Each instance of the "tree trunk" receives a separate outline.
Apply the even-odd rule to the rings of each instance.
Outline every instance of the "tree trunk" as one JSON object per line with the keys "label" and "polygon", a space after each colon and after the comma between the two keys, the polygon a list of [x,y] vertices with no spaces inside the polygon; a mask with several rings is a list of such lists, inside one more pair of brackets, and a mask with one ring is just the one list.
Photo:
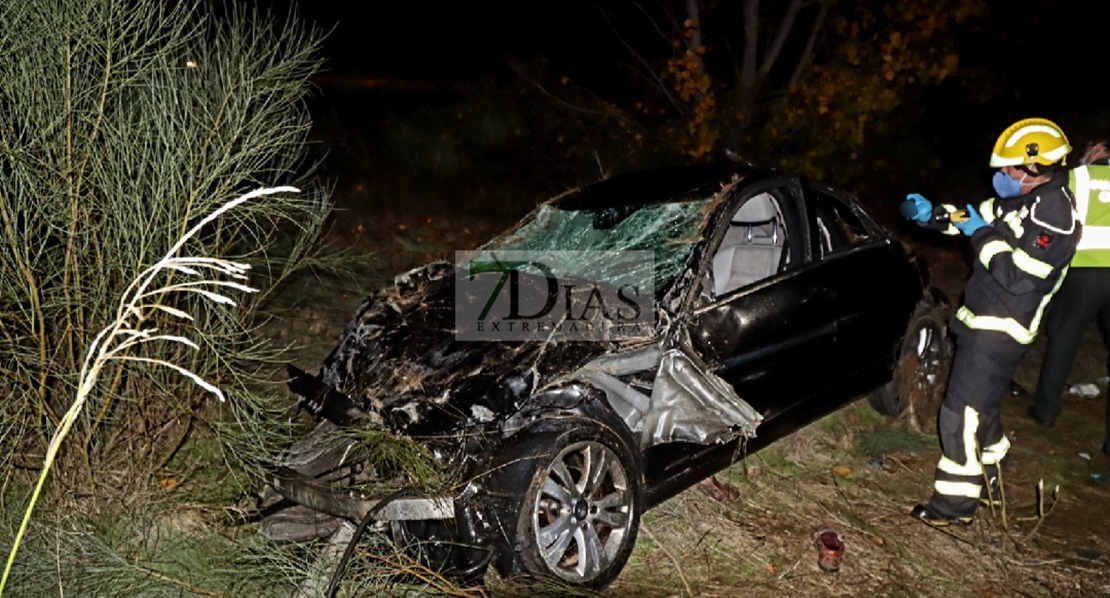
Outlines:
{"label": "tree trunk", "polygon": [[[741,8],[744,42],[732,103],[733,115],[729,129],[724,136],[724,144],[728,148],[739,151],[739,146],[761,93],[764,89],[771,72],[781,56],[784,47],[801,11],[815,0],[790,0],[775,32],[764,54],[760,56],[759,22],[760,0],[743,0]],[[798,74],[810,57],[813,45],[828,8],[822,5],[820,13],[816,20],[801,58],[794,68],[790,82],[796,79]]]}

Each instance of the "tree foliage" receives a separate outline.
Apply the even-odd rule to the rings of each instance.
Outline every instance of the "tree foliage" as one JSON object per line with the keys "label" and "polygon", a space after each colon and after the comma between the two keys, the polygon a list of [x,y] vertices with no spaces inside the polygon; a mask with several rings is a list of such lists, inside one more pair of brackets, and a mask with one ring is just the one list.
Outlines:
{"label": "tree foliage", "polygon": [[786,140],[786,147],[809,148],[800,160],[783,159],[795,166],[809,165],[812,169],[838,162],[861,149],[870,138],[891,128],[891,119],[907,100],[920,97],[914,92],[924,86],[937,85],[958,75],[960,59],[954,30],[986,15],[982,4],[965,0],[944,0],[925,5],[907,0],[892,2],[871,2],[857,0],[828,14],[826,30],[813,32],[821,38],[815,45],[813,60],[798,78],[786,86],[781,101],[770,105],[766,111],[766,125],[760,133],[769,134],[769,139]]}
{"label": "tree foliage", "polygon": [[[581,84],[595,94],[595,102],[580,105],[617,107],[630,122],[619,129],[637,140],[633,145],[649,154],[667,146],[676,158],[699,160],[726,146],[761,161],[803,167],[819,175],[832,162],[840,164],[874,136],[890,129],[895,118],[927,88],[960,80],[960,38],[975,31],[987,15],[985,4],[971,0],[941,0],[925,5],[909,0],[790,0],[782,2],[699,0],[673,0],[651,3],[642,0],[597,4],[596,15],[605,25],[600,29],[614,41],[609,71],[594,61],[562,64],[563,71],[551,75],[545,86],[533,71],[528,78],[550,95],[556,95],[567,81],[608,80],[606,85]],[[969,101],[983,101],[992,90],[977,72]]]}

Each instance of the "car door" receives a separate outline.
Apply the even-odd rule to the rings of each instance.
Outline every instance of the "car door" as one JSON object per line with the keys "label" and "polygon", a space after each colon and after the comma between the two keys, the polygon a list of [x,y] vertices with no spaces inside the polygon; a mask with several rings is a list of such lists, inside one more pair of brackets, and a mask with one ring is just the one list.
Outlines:
{"label": "car door", "polygon": [[[815,262],[802,180],[795,177],[779,177],[745,189],[725,209],[739,214],[745,211],[744,203],[766,194],[773,199],[781,219],[780,234],[784,236],[783,258],[778,268],[769,275],[718,295],[719,283],[707,283],[708,290],[695,301],[689,323],[691,346],[718,375],[734,387],[738,395],[760,412],[766,421],[823,389],[836,370],[829,360],[835,345],[837,282]],[[713,262],[723,250],[729,231],[718,231],[704,266],[707,278],[713,278]],[[722,226],[730,226],[731,218],[723,218]]]}
{"label": "car door", "polygon": [[884,232],[861,211],[853,206],[854,200],[845,194],[827,186],[806,181],[803,186],[806,197],[807,216],[815,260],[821,263],[822,278],[835,282],[828,297],[830,314],[835,314],[835,351],[828,361],[834,363],[842,378],[846,378],[889,360],[896,350],[908,315],[917,299],[910,291],[920,287],[914,279],[917,275],[901,246],[891,242]]}

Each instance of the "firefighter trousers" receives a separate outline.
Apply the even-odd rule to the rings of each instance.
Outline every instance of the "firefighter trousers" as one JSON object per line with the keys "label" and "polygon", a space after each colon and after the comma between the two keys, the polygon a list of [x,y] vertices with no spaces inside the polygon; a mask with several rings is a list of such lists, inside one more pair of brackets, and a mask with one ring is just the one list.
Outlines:
{"label": "firefighter trousers", "polygon": [[[973,331],[959,338],[945,397],[940,410],[938,428],[942,452],[935,473],[934,492],[929,505],[938,513],[951,517],[968,517],[974,515],[981,497],[985,497],[984,483],[996,483],[999,468],[1009,449],[1010,443],[1003,431],[1000,414],[1002,402],[1009,390],[1010,381],[1028,347],[1014,341],[996,340],[998,333],[981,333]],[[978,338],[989,334],[995,338]]]}

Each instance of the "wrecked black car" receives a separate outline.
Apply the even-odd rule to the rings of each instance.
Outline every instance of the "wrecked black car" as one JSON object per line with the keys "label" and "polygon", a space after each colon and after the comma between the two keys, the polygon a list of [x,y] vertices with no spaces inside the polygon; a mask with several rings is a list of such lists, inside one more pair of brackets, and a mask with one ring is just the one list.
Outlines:
{"label": "wrecked black car", "polygon": [[[406,273],[365,301],[316,375],[290,367],[290,387],[320,424],[291,448],[264,495],[267,534],[288,541],[330,536],[340,549],[373,521],[388,530],[396,544],[439,570],[475,579],[492,566],[503,576],[527,575],[600,589],[617,577],[633,549],[642,513],[725,467],[862,396],[885,415],[935,414],[949,350],[945,333],[947,300],[928,284],[925,266],[870,218],[856,199],[843,191],[791,174],[730,162],[619,176],[563,194],[541,205],[514,227],[455,263],[439,262]],[[413,482],[413,472],[382,461],[380,444],[366,446],[367,433],[403,438],[428,455],[441,475],[439,486]],[[558,272],[516,252],[563,252],[564,270]],[[528,291],[540,291],[541,304],[521,304]]]}

